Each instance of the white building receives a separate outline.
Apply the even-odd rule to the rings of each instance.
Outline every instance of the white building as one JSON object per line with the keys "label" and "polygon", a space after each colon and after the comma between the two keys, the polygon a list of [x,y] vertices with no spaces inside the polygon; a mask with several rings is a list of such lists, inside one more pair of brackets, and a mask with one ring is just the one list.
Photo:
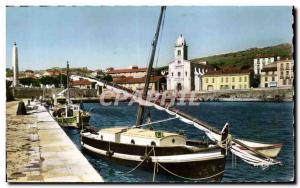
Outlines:
{"label": "white building", "polygon": [[275,57],[267,57],[259,55],[254,60],[253,66],[254,72],[255,75],[259,75],[261,74],[261,70],[267,65],[272,63],[277,60],[278,62],[280,59],[279,55],[275,60]]}
{"label": "white building", "polygon": [[207,62],[192,62],[188,60],[188,47],[184,38],[181,34],[176,42],[175,49],[174,47],[174,52],[175,60],[170,63],[169,64],[168,68],[167,85],[167,90],[180,91],[180,90],[187,91],[191,91],[193,90],[200,91],[202,87],[201,79],[202,77],[210,68],[207,64]]}

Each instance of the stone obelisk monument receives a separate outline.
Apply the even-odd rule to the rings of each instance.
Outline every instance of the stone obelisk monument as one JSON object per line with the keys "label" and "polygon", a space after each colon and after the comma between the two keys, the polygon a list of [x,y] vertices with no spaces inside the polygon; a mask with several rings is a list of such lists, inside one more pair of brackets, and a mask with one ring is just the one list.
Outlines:
{"label": "stone obelisk monument", "polygon": [[17,45],[15,41],[14,43],[12,57],[12,61],[13,77],[13,87],[19,86],[17,85],[19,84],[18,81],[19,83],[18,76],[18,72],[19,74],[18,69],[18,50],[16,45]]}

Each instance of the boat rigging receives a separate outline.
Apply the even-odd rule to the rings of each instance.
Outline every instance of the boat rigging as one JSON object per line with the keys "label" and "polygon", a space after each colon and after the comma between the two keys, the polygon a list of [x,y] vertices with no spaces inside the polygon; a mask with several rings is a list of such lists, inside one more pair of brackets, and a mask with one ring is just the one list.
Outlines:
{"label": "boat rigging", "polygon": [[[129,89],[100,79],[84,76],[73,75],[72,77],[83,78],[97,82],[97,84],[132,98],[139,104],[135,126],[115,127],[99,129],[84,129],[81,133],[81,144],[83,148],[90,152],[95,153],[110,160],[117,161],[127,165],[135,166],[136,168],[140,166],[146,169],[156,169],[160,168],[162,172],[167,172],[179,177],[185,177],[186,179],[216,181],[221,181],[224,172],[226,157],[229,151],[251,165],[266,167],[282,163],[274,159],[278,154],[282,146],[279,144],[265,144],[238,139],[229,134],[229,124],[225,125],[221,132],[207,123],[181,111],[173,107],[163,106],[157,102],[147,101],[148,90],[156,48],[159,33],[166,8],[163,6],[160,13],[157,27],[152,45],[152,49],[143,91],[142,96],[136,95],[136,93]],[[178,119],[186,123],[194,126],[204,132],[214,143],[210,144],[199,141],[188,140],[185,136],[175,133],[145,129],[144,126],[173,120]],[[152,122],[144,123],[144,116],[145,106],[152,106],[159,110],[162,110],[173,116],[168,119]]]}

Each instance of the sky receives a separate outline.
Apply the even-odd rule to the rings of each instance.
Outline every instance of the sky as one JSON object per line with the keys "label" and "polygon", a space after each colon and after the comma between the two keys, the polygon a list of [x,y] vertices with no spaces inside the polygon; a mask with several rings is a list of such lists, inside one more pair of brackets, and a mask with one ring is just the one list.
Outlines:
{"label": "sky", "polygon": [[[70,63],[70,67],[87,67],[92,70],[99,69],[104,69],[108,67],[122,68],[134,65],[141,67],[147,67],[151,50],[151,43],[153,39],[161,7],[152,6],[133,7],[93,6],[82,6],[80,7],[6,7],[6,67],[11,68],[13,43],[17,42],[19,57],[19,69],[24,70],[28,69],[41,70],[53,67],[65,67],[67,59]],[[176,40],[181,33],[184,37],[188,45],[188,50],[189,59],[243,50],[255,47],[263,47],[275,45],[282,43],[292,43],[293,35],[292,23],[293,23],[292,7],[244,7],[238,6],[232,7],[226,6],[222,7],[196,6],[185,7],[181,6],[169,6],[166,11],[163,29],[160,35],[154,67],[166,65],[174,59],[174,47]]]}

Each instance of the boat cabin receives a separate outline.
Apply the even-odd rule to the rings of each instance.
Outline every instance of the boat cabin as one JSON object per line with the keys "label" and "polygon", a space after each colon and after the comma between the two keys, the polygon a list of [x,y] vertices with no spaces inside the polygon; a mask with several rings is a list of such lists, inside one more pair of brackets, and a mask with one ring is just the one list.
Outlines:
{"label": "boat cabin", "polygon": [[62,105],[66,104],[67,99],[65,98],[67,97],[62,96],[58,96],[54,98],[54,105]]}
{"label": "boat cabin", "polygon": [[128,129],[123,127],[117,127],[113,128],[108,128],[102,129],[98,132],[97,139],[107,141],[120,143],[127,144],[139,145],[160,146],[182,146],[186,145],[186,139],[184,136],[174,133],[167,132],[163,131],[157,131],[139,128],[132,128]]}

